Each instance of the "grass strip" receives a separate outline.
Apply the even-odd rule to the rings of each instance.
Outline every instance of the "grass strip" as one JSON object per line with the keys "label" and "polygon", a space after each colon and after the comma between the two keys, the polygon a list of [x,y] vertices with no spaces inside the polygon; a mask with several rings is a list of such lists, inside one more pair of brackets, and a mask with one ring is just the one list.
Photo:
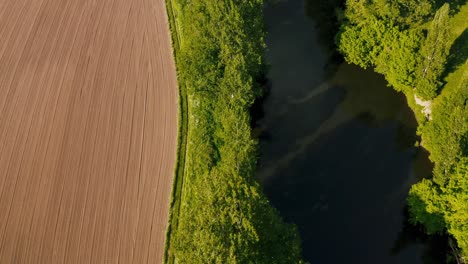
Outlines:
{"label": "grass strip", "polygon": [[[182,193],[182,189],[185,173],[186,148],[187,146],[188,118],[187,93],[185,85],[180,81],[178,82],[179,96],[178,128],[177,156],[170,204],[169,215],[169,220],[167,229],[163,263],[174,263],[174,258],[171,252],[171,247],[172,231],[177,228],[181,204]],[[176,18],[175,10],[173,8],[172,0],[166,0],[166,9],[170,28],[173,52],[176,64],[177,74],[179,78],[179,71],[177,65],[178,53],[180,49],[180,37],[177,31]]]}

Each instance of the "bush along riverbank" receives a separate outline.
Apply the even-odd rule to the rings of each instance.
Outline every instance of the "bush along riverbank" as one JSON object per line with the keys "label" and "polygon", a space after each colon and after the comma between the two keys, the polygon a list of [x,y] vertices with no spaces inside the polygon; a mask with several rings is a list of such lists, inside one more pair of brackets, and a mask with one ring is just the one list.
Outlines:
{"label": "bush along riverbank", "polygon": [[467,1],[405,0],[372,0],[347,0],[345,9],[340,14],[341,28],[336,38],[338,48],[348,62],[365,67],[372,67],[378,72],[384,75],[391,86],[406,95],[408,103],[415,113],[419,124],[418,132],[421,137],[421,145],[430,152],[430,158],[435,166],[432,178],[423,180],[411,188],[408,200],[412,222],[416,224],[423,224],[428,234],[447,232],[456,243],[452,243],[453,255],[458,263],[468,261],[468,77],[468,5]]}
{"label": "bush along riverbank", "polygon": [[171,231],[168,238],[167,261],[178,263],[302,263],[300,239],[295,226],[284,223],[278,213],[269,203],[254,177],[257,155],[257,142],[251,138],[250,107],[261,92],[258,84],[264,68],[264,51],[263,0],[235,1],[231,0],[205,1],[170,0],[169,13],[172,19],[173,34],[177,34],[176,58],[179,76],[179,85],[186,88],[188,121],[185,167],[181,192],[175,192],[175,199],[179,199],[180,208],[171,212],[173,219],[177,213],[177,221],[171,221]]}

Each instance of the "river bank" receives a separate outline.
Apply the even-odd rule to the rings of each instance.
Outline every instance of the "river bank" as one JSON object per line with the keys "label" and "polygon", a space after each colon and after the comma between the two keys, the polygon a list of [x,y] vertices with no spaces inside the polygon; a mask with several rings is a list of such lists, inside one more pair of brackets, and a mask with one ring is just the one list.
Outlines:
{"label": "river bank", "polygon": [[443,239],[431,238],[407,223],[406,198],[410,186],[421,178],[430,176],[432,168],[425,151],[414,147],[417,124],[412,111],[408,107],[404,96],[393,91],[381,75],[342,62],[330,50],[326,43],[334,39],[316,29],[318,21],[310,17],[314,13],[306,10],[315,3],[299,1],[285,1],[267,5],[265,11],[267,30],[267,62],[270,66],[268,77],[270,85],[269,94],[264,100],[261,118],[257,123],[257,130],[260,136],[261,156],[257,174],[264,187],[268,197],[286,220],[297,224],[303,241],[304,256],[309,262],[330,263],[441,263],[443,257],[437,253],[445,250],[446,245]]}

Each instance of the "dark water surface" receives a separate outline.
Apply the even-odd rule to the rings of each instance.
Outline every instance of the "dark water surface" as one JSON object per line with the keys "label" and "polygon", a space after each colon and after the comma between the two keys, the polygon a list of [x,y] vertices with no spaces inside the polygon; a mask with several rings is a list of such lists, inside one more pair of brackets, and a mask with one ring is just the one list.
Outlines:
{"label": "dark water surface", "polygon": [[294,223],[298,226],[303,243],[303,254],[306,261],[319,264],[358,263],[384,264],[389,263],[443,263],[444,243],[434,238],[428,238],[421,232],[407,223],[405,212],[405,200],[410,186],[420,178],[430,174],[431,166],[425,153],[414,147],[416,126],[413,114],[407,106],[404,97],[388,87],[383,77],[371,71],[343,63],[333,63],[318,33],[319,23],[306,15],[304,0],[282,0],[267,5],[265,11],[267,30],[267,60],[270,67],[268,75],[271,89],[263,104],[263,115],[256,124],[260,134],[261,155],[258,174],[267,195],[286,221]]}

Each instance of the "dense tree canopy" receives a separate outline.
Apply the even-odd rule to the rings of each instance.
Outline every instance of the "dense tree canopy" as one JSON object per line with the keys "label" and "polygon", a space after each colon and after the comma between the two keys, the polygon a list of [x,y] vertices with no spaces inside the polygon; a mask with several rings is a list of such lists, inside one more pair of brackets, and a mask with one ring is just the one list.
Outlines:
{"label": "dense tree canopy", "polygon": [[[384,1],[347,1],[346,17],[342,23],[341,31],[337,36],[337,44],[340,51],[348,62],[353,63],[365,68],[370,67],[375,67],[376,71],[384,74],[391,85],[398,90],[404,90],[411,89],[415,86],[417,68],[419,67],[421,57],[419,51],[423,37],[423,30],[419,27],[409,28],[402,25],[398,20],[387,18],[383,11],[379,11],[383,5],[388,8],[394,4],[397,11],[399,7],[398,1],[388,3],[384,5]],[[409,0],[407,5],[412,5]],[[422,6],[427,2],[423,1]]]}
{"label": "dense tree canopy", "polygon": [[370,17],[374,17],[380,20],[389,22],[393,24],[405,27],[409,27],[421,24],[429,16],[430,16],[434,7],[434,0],[355,0],[353,1],[347,1],[345,13],[346,17],[351,23],[356,24],[366,20]]}
{"label": "dense tree canopy", "polygon": [[444,71],[450,48],[449,43],[450,36],[449,15],[450,8],[448,3],[446,3],[437,11],[433,20],[426,39],[421,50],[422,62],[418,70],[416,88],[418,95],[425,99],[433,99],[437,94],[437,92],[441,85],[440,77]]}
{"label": "dense tree canopy", "polygon": [[250,118],[249,109],[260,90],[255,80],[261,76],[263,68],[264,35],[262,10],[264,5],[262,0],[233,1],[235,0],[203,1],[174,0],[174,7],[177,14],[177,28],[181,39],[177,57],[180,75],[179,82],[187,87],[189,116],[186,168],[179,221],[172,245],[177,263],[301,263],[300,239],[295,227],[284,223],[263,194],[259,185],[254,178],[257,151],[255,142],[251,137]]}
{"label": "dense tree canopy", "polygon": [[440,184],[444,184],[445,175],[453,167],[460,157],[466,155],[468,150],[466,143],[468,128],[468,108],[466,104],[468,97],[468,71],[467,69],[453,91],[440,96],[433,106],[433,120],[421,128],[424,145],[431,153],[431,159],[435,164],[434,180]]}
{"label": "dense tree canopy", "polygon": [[421,223],[425,225],[429,233],[435,233],[442,232],[445,228],[449,234],[453,235],[462,251],[462,256],[467,256],[468,242],[468,158],[463,158],[458,162],[456,167],[449,174],[447,178],[447,182],[442,185],[438,185],[429,180],[424,180],[413,187],[408,200],[413,217],[412,221],[415,223]]}
{"label": "dense tree canopy", "polygon": [[431,160],[435,162],[434,178],[430,180],[425,180],[413,187],[410,193],[409,202],[415,222],[424,224],[430,233],[440,232],[445,229],[456,238],[464,256],[468,256],[468,141],[468,107],[466,103],[468,99],[468,67],[467,67],[454,90],[441,96],[434,108],[433,120],[425,125],[422,129],[424,144],[431,154]]}

